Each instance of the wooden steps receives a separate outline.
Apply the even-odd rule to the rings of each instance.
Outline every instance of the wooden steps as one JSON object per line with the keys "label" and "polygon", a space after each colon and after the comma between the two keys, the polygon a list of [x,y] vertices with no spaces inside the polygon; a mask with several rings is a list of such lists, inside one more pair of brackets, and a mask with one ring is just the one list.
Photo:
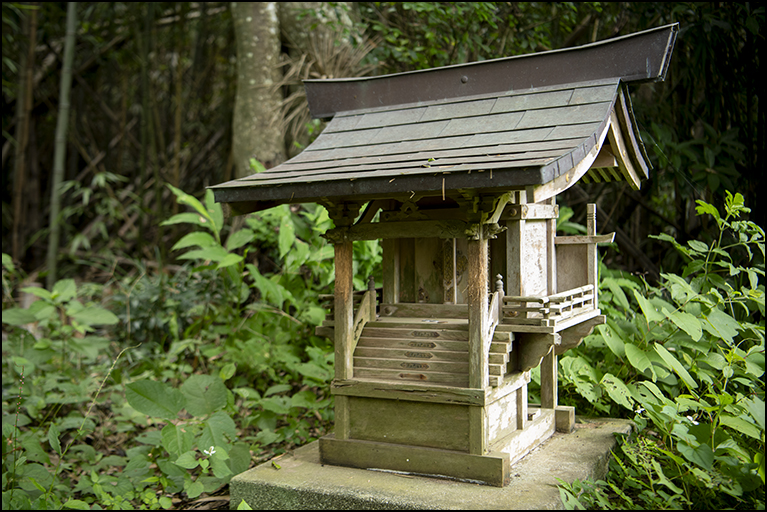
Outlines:
{"label": "wooden steps", "polygon": [[[369,321],[362,332],[353,355],[354,377],[358,379],[380,379],[398,382],[416,382],[468,387],[469,358],[468,349],[468,321],[442,321],[424,322],[417,319],[402,319],[398,321]],[[490,385],[496,386],[502,381],[509,358],[512,335],[507,332],[493,333],[489,354]]]}

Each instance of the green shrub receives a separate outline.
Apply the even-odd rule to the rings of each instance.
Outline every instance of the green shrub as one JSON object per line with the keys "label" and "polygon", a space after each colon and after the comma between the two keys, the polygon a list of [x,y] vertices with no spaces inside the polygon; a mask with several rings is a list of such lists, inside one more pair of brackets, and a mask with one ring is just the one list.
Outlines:
{"label": "green shrub", "polygon": [[620,442],[620,452],[613,457],[607,482],[578,482],[560,487],[563,501],[569,508],[720,508],[724,507],[763,508],[765,475],[764,284],[764,231],[754,223],[739,218],[748,211],[740,194],[727,194],[724,216],[714,206],[698,200],[698,215],[711,214],[718,227],[718,236],[709,244],[694,239],[683,246],[667,234],[654,237],[671,243],[687,262],[681,275],[663,272],[661,288],[654,288],[636,277],[603,270],[600,286],[600,307],[609,319],[580,346],[560,359],[561,402],[575,404],[583,411],[634,418],[640,432]]}
{"label": "green shrub", "polygon": [[[223,211],[208,192],[203,203],[177,189],[172,189],[180,202],[192,210],[174,216],[164,224],[188,223],[197,228],[173,245],[187,265],[173,274],[146,275],[115,282],[109,305],[96,304],[85,292],[100,293],[99,286],[62,279],[51,292],[33,287],[22,290],[40,298],[27,309],[14,306],[12,289],[21,280],[9,257],[3,254],[3,322],[10,332],[3,346],[3,508],[170,508],[172,495],[184,494],[190,500],[218,488],[252,464],[323,435],[334,418],[329,383],[333,375],[333,343],[312,333],[326,316],[317,294],[333,292],[333,249],[319,236],[332,225],[325,210],[320,206],[278,207],[247,218],[243,227],[225,236]],[[380,268],[380,249],[377,243],[355,244],[356,270],[363,277]],[[360,276],[355,285],[362,290],[366,283]]]}

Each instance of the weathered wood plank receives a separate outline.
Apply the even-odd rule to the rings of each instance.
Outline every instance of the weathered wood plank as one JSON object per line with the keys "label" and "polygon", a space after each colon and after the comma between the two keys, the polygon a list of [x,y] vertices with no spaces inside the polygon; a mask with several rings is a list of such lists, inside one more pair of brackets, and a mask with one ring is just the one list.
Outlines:
{"label": "weathered wood plank", "polygon": [[357,358],[376,358],[436,362],[445,362],[449,361],[456,362],[468,363],[468,350],[462,351],[442,350],[419,348],[368,347],[358,347],[354,352],[355,362]]}
{"label": "weathered wood plank", "polygon": [[541,363],[540,375],[541,383],[540,393],[541,401],[541,407],[545,409],[552,409],[556,408],[558,404],[557,381],[557,357],[555,351],[551,350],[543,359]]}
{"label": "weathered wood plank", "polygon": [[394,304],[381,304],[381,317],[388,317],[439,318],[452,318],[457,319],[464,318],[468,318],[468,308],[466,304],[435,304],[409,303],[402,301],[400,303]]}
{"label": "weathered wood plank", "polygon": [[383,280],[382,303],[395,303],[399,301],[400,273],[400,260],[399,239],[384,239],[381,243],[383,252],[382,259],[382,276]]}
{"label": "weathered wood plank", "polygon": [[417,382],[427,384],[442,384],[465,388],[469,387],[468,374],[411,370],[402,370],[379,368],[360,368],[356,370],[358,379],[380,379],[395,382]]}
{"label": "weathered wood plank", "polygon": [[[414,267],[415,255],[415,240],[412,238],[402,238],[399,243],[400,249],[400,275],[399,279],[400,283],[398,303],[412,303],[416,301],[416,293]],[[382,303],[380,310],[382,316],[388,316],[386,309]]]}
{"label": "weathered wood plank", "polygon": [[426,475],[442,475],[455,478],[481,481],[500,488],[509,482],[509,454],[490,453],[480,456],[460,452],[358,440],[341,440],[331,436],[326,436],[320,439],[320,459],[323,464],[340,465],[361,468],[372,468]]}
{"label": "weathered wood plank", "polygon": [[[468,353],[468,340],[464,341],[454,341],[446,340],[442,338],[414,339],[403,338],[399,339],[394,339],[389,337],[368,337],[363,335],[359,341],[357,347],[384,348],[396,348],[406,350],[439,350],[462,351]],[[498,341],[498,345],[504,345],[504,344]],[[396,333],[399,338],[401,333]]]}
{"label": "weathered wood plank", "polygon": [[469,374],[469,366],[468,362],[451,361],[441,361],[429,359],[422,359],[404,358],[400,359],[372,357],[366,356],[354,356],[354,363],[355,371],[359,371],[362,369],[391,369],[403,372],[436,372],[460,374]]}
{"label": "weathered wood plank", "polygon": [[364,397],[349,397],[352,420],[350,438],[415,446],[436,448],[468,452],[469,415],[468,406],[431,402],[403,401]]}
{"label": "weathered wood plank", "polygon": [[485,405],[485,390],[462,387],[449,386],[442,384],[430,384],[421,382],[405,381],[378,380],[370,378],[364,380],[356,379],[344,381],[334,380],[331,385],[331,391],[333,395],[356,396],[397,400],[473,405]]}

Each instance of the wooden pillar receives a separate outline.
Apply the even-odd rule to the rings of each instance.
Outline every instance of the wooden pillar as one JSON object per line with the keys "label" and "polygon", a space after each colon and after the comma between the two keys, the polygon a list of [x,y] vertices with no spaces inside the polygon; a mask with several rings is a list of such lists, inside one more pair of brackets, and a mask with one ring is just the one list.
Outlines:
{"label": "wooden pillar", "polygon": [[400,248],[399,239],[384,239],[381,243],[383,252],[382,265],[383,282],[382,303],[389,304],[399,303],[400,294]]}
{"label": "wooden pillar", "polygon": [[[351,379],[353,375],[353,355],[352,351],[353,337],[353,246],[352,242],[341,242],[334,245],[335,259],[335,308],[334,325],[335,337],[334,341],[335,351],[335,379]],[[348,397],[336,395],[335,400],[335,433],[336,439],[348,439],[350,427]]]}
{"label": "wooden pillar", "polygon": [[550,409],[556,408],[558,404],[557,381],[557,358],[554,345],[551,350],[543,359],[541,363],[540,370],[541,390],[540,388],[541,400],[541,408]]}
{"label": "wooden pillar", "polygon": [[[598,307],[598,262],[597,247],[596,243],[590,243],[586,245],[587,257],[587,266],[588,264],[587,275],[588,283],[594,286],[593,295],[594,293],[594,307]],[[587,236],[596,236],[596,204],[590,203],[587,206]]]}
{"label": "wooden pillar", "polygon": [[[468,269],[468,284],[467,291],[469,330],[469,387],[483,389],[487,386],[489,381],[487,332],[488,324],[488,245],[480,230],[479,240],[469,240],[467,245]],[[469,450],[471,454],[482,455],[487,451],[487,415],[484,407],[469,406]]]}

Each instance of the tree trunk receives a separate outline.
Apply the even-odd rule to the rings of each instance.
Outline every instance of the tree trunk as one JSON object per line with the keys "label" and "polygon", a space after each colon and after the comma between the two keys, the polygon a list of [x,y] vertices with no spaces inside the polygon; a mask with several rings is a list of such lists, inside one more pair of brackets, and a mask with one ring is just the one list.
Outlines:
{"label": "tree trunk", "polygon": [[48,265],[47,286],[51,290],[57,279],[57,257],[59,246],[61,220],[59,214],[61,207],[60,187],[63,180],[64,164],[66,153],[67,132],[69,122],[70,92],[72,76],[72,64],[74,55],[75,33],[77,22],[77,2],[70,2],[67,7],[67,24],[61,82],[60,80],[59,108],[55,139],[55,147],[53,169],[53,178],[51,190],[50,232],[47,261]]}
{"label": "tree trunk", "polygon": [[249,162],[253,157],[267,168],[277,165],[285,160],[284,136],[276,127],[275,119],[281,99],[279,91],[270,92],[270,86],[279,80],[280,30],[278,20],[276,2],[243,3],[234,1],[231,5],[237,48],[237,91],[233,119],[233,155],[235,167],[235,177],[239,178],[252,174]]}
{"label": "tree trunk", "polygon": [[15,153],[14,172],[13,219],[11,242],[11,252],[13,259],[17,261],[21,259],[26,232],[24,220],[25,214],[25,180],[27,168],[26,159],[29,136],[30,114],[32,103],[33,89],[32,85],[36,39],[37,17],[37,8],[29,10],[29,16],[25,18],[23,31],[28,40],[28,50],[27,55],[22,57],[22,61],[17,100],[17,113],[16,140],[17,144]]}

